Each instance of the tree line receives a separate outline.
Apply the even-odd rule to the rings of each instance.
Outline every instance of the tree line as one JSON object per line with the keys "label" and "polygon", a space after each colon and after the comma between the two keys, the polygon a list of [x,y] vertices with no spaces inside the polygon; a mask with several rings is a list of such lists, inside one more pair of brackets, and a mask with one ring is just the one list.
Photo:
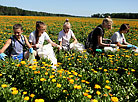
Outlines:
{"label": "tree line", "polygon": [[33,11],[25,10],[15,7],[11,7],[3,6],[0,5],[0,15],[7,15],[20,16],[65,16],[72,17],[76,17],[76,16],[64,14],[57,14],[42,12]]}
{"label": "tree line", "polygon": [[102,18],[109,16],[112,18],[119,18],[132,19],[138,19],[138,13],[107,13],[103,14],[97,13],[99,14],[95,14],[91,15],[91,17]]}

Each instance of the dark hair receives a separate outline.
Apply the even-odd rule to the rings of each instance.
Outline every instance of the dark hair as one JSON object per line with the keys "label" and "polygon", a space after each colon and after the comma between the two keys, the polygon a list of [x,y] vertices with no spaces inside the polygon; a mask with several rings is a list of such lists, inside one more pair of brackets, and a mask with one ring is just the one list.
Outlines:
{"label": "dark hair", "polygon": [[35,30],[36,38],[36,43],[37,43],[39,39],[38,34],[39,32],[37,28],[40,28],[40,26],[45,26],[45,23],[40,21],[36,21],[36,32]]}
{"label": "dark hair", "polygon": [[16,24],[13,26],[13,30],[18,29],[24,30],[23,29],[23,28],[21,24]]}
{"label": "dark hair", "polygon": [[120,31],[125,30],[130,28],[129,24],[122,24],[119,30]]}

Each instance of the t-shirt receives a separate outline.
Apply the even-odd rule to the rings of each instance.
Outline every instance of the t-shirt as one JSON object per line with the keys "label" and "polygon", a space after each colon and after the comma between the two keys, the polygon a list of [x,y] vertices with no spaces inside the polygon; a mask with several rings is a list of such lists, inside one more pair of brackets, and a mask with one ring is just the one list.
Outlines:
{"label": "t-shirt", "polygon": [[94,50],[98,48],[100,48],[98,44],[98,36],[102,36],[103,39],[104,35],[104,28],[103,30],[102,25],[100,25],[96,27],[90,34],[92,34],[92,38],[90,42],[93,44],[92,49]]}
{"label": "t-shirt", "polygon": [[70,28],[67,34],[64,33],[64,30],[63,30],[59,32],[58,41],[62,41],[62,46],[66,46],[69,45],[70,38],[74,36],[75,36],[72,30]]}
{"label": "t-shirt", "polygon": [[126,43],[126,40],[123,33],[119,34],[121,33],[118,31],[114,33],[111,38],[113,44],[114,43],[119,42],[121,44]]}
{"label": "t-shirt", "polygon": [[18,41],[14,38],[13,37],[14,43],[15,44],[11,46],[14,46],[12,48],[11,55],[13,56],[17,56],[23,53],[23,46],[18,42],[20,41],[23,45],[24,43],[23,36],[22,34],[20,40]]}
{"label": "t-shirt", "polygon": [[[42,44],[43,46],[44,40],[48,40],[46,41],[50,40],[50,39],[47,33],[45,32],[42,34],[41,34],[40,38],[39,36],[38,44]],[[36,35],[35,31],[34,31],[30,33],[29,38],[29,42],[33,43],[31,44],[34,45],[36,44]]]}

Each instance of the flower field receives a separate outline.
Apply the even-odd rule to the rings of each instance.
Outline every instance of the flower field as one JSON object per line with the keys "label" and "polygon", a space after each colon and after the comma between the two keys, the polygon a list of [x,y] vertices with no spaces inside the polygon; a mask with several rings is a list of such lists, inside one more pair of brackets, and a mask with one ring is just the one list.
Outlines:
{"label": "flower field", "polygon": [[[95,56],[86,52],[80,53],[76,50],[72,50],[67,52],[63,51],[58,51],[55,47],[54,50],[58,61],[57,70],[52,70],[49,60],[45,59],[37,60],[39,61],[34,60],[34,65],[29,65],[27,60],[19,62],[8,58],[4,61],[0,60],[0,98],[1,102],[137,102],[138,100],[138,53],[133,52],[132,50],[120,49],[116,52],[111,52],[99,53]],[[23,25],[24,29],[23,34],[28,37],[31,32],[35,30],[35,21],[43,21],[47,26],[47,32],[52,40],[58,44],[58,34],[62,29],[63,24],[66,18],[64,17],[48,17],[14,16],[0,16],[0,47],[1,49],[5,42],[13,33],[12,28],[13,24],[19,23]],[[102,19],[92,18],[72,18],[68,17],[72,26],[72,29],[76,37],[80,43],[84,44],[88,34],[98,25],[102,23]],[[105,38],[110,38],[114,32],[118,31],[121,24],[126,23],[130,24],[130,32],[125,35],[127,41],[132,44],[138,46],[138,20],[124,19],[113,19],[113,30],[105,32]]]}

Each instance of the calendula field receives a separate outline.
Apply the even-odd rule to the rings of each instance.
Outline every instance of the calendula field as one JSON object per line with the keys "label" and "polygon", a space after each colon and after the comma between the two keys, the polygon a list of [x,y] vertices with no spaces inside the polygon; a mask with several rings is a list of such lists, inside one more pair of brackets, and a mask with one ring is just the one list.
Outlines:
{"label": "calendula field", "polygon": [[[58,61],[57,70],[52,70],[50,62],[48,59],[34,60],[35,61],[34,65],[29,65],[27,60],[19,62],[10,58],[6,58],[5,61],[0,60],[0,101],[3,102],[138,102],[138,85],[137,81],[138,75],[138,53],[133,52],[132,50],[120,49],[114,52],[97,53],[95,57],[91,54],[86,52],[80,53],[76,50],[67,51],[58,51],[57,47],[53,49],[55,53]],[[30,33],[35,30],[35,25],[36,21],[43,21],[47,26],[47,32],[50,37],[54,42],[58,43],[58,34],[62,29],[64,21],[67,17],[51,17],[17,16],[0,16],[0,48],[2,48],[5,42],[13,33],[12,28],[14,24],[18,23],[22,24],[24,30],[23,35],[29,36]],[[77,39],[80,43],[84,44],[88,35],[97,25],[101,24],[103,19],[93,18],[75,18],[68,17],[70,22],[74,33]],[[113,27],[111,31],[105,31],[105,38],[110,38],[114,32],[118,31],[122,23],[126,23],[130,24],[130,29],[129,33],[125,35],[127,42],[132,44],[138,46],[138,20],[126,19],[113,19]]]}

